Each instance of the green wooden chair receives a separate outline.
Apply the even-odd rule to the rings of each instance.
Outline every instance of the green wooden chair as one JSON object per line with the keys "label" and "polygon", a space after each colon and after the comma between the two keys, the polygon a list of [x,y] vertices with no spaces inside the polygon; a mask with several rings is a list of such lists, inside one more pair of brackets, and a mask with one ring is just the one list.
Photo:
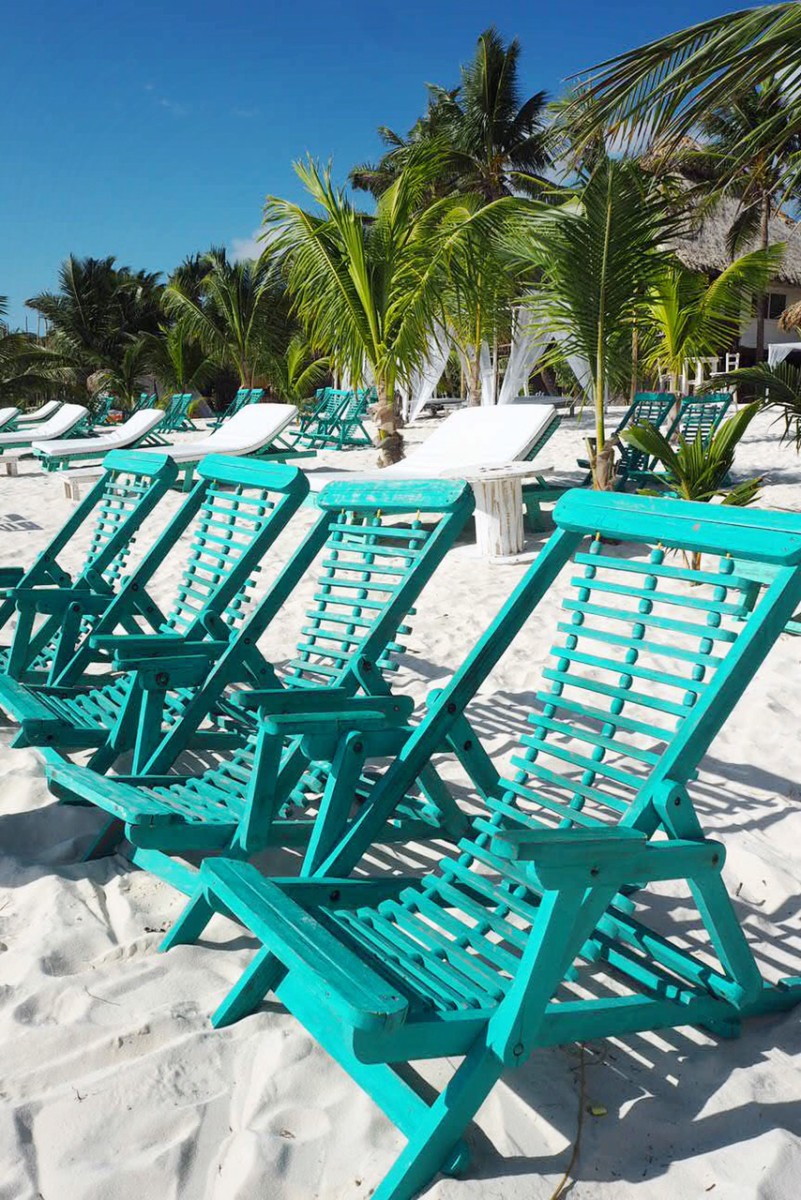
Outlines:
{"label": "green wooden chair", "polygon": [[[167,456],[113,450],[103,460],[103,475],[29,568],[7,567],[0,569],[0,629],[9,629],[16,615],[16,622],[8,642],[0,647],[0,670],[11,678],[29,683],[64,684],[75,678],[77,648],[88,643],[88,635],[103,628],[103,617],[126,583],[129,558],[141,525],[176,479],[177,469]],[[72,574],[63,563],[75,542],[88,539],[88,546],[78,569]],[[147,620],[147,604],[137,604],[135,595],[132,611]]]}
{"label": "green wooden chair", "polygon": [[240,388],[224,412],[219,415],[210,428],[215,430],[222,426],[227,420],[248,405],[260,402],[265,389],[256,389]]}
{"label": "green wooden chair", "polygon": [[[90,853],[107,853],[124,837],[134,848],[134,860],[189,891],[195,874],[173,856],[224,850],[247,857],[274,843],[303,847],[310,863],[327,852],[355,798],[369,788],[368,760],[395,752],[407,735],[411,701],[391,695],[390,684],[409,611],[468,518],[473,506],[472,491],[462,482],[331,484],[323,491],[317,523],[240,634],[253,645],[312,567],[317,582],[295,652],[280,674],[266,663],[267,677],[259,690],[237,692],[226,706],[225,691],[235,679],[236,649],[222,657],[146,763],[146,772],[121,782],[75,766],[52,765],[49,777],[52,790],[63,800],[93,803],[108,813],[112,820]],[[434,835],[440,827],[458,837],[467,824],[434,771],[426,766],[421,775],[422,794],[394,816],[380,836],[385,842]],[[216,744],[228,749],[217,766],[196,776],[165,774],[188,746],[196,749]],[[227,729],[200,729],[202,719],[210,712],[229,716]],[[354,720],[361,732],[341,748],[340,737]],[[322,817],[307,816],[306,809],[321,796]],[[151,676],[160,672],[158,658],[150,664]],[[173,685],[164,668],[162,690]]]}
{"label": "green wooden chair", "polygon": [[[90,762],[108,765],[125,750],[133,749],[136,766],[160,734],[163,719],[177,719],[199,676],[235,638],[247,615],[262,557],[304,499],[309,486],[298,468],[211,455],[200,465],[198,482],[104,615],[103,631],[84,641],[77,664],[84,675],[94,663],[108,661],[110,678],[91,675],[70,687],[30,685],[0,675],[0,707],[21,726],[13,745],[37,745],[52,756],[78,749],[96,749]],[[153,576],[184,534],[189,538],[184,566],[166,617],[151,598],[151,630],[128,628],[132,599],[147,596]],[[247,674],[253,651],[241,641],[236,664],[253,685],[263,682],[263,673]],[[169,697],[170,715],[163,714],[162,672],[178,681],[176,694]],[[152,683],[152,691],[143,686],[142,676]]]}
{"label": "green wooden chair", "polygon": [[679,411],[671,424],[667,433],[668,440],[680,437],[686,442],[695,442],[700,434],[704,448],[706,447],[715,431],[725,416],[732,402],[732,395],[728,393],[711,393],[701,396],[689,396],[682,399]]}
{"label": "green wooden chair", "polygon": [[363,423],[367,407],[376,400],[375,388],[359,391],[330,389],[325,389],[320,401],[313,411],[302,420],[296,443],[312,449],[341,449],[371,445],[372,440]]}
{"label": "green wooden chair", "polygon": [[[671,393],[642,392],[636,394],[632,402],[610,437],[617,439],[620,457],[616,465],[616,472],[621,486],[631,476],[635,477],[647,473],[649,464],[648,456],[633,447],[619,442],[619,435],[627,427],[648,421],[658,430],[663,427],[676,403],[676,397]],[[578,466],[589,469],[590,463],[585,459],[579,459]],[[588,475],[585,482],[589,482],[592,475]]]}
{"label": "green wooden chair", "polygon": [[192,400],[192,393],[175,393],[165,405],[165,415],[160,429],[161,433],[188,431],[195,431],[198,427],[188,414],[189,406]]}
{"label": "green wooden chair", "polygon": [[[556,504],[557,531],[491,626],[409,737],[337,845],[309,877],[266,879],[252,865],[229,858],[205,859],[194,896],[163,946],[197,940],[215,910],[239,920],[263,945],[213,1018],[219,1026],[249,1014],[271,990],[399,1126],[408,1143],[372,1196],[377,1200],[411,1200],[438,1172],[457,1173],[468,1165],[465,1129],[503,1072],[520,1067],[538,1047],[694,1023],[729,1037],[744,1017],[789,1008],[801,999],[801,977],[772,986],[763,981],[720,876],[725,848],[704,838],[690,793],[697,767],[801,598],[801,516],[573,490]],[[433,754],[448,744],[468,768],[482,809],[457,847],[422,878],[352,878],[351,871]],[[545,666],[511,771],[501,777],[482,753],[464,711],[477,688],[565,569],[569,580],[549,664]],[[746,621],[741,620],[746,583],[733,572],[730,554],[776,566],[777,575]],[[407,1066],[418,1059],[459,1058],[451,1080],[432,1101],[423,1098]],[[687,890],[675,920],[652,900],[652,885],[670,880]],[[671,550],[702,553],[715,560],[694,573]],[[686,942],[686,910],[695,907],[702,933]]]}
{"label": "green wooden chair", "polygon": [[158,397],[156,392],[150,394],[144,390],[128,411],[128,416],[131,416],[145,409],[158,407]]}

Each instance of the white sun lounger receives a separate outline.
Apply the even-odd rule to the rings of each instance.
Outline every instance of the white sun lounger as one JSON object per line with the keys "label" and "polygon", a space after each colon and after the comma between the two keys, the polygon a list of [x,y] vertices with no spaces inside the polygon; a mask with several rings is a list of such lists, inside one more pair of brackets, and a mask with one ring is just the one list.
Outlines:
{"label": "white sun lounger", "polygon": [[[222,454],[232,456],[255,456],[282,462],[289,457],[303,457],[314,452],[298,452],[280,436],[297,417],[297,407],[288,404],[260,403],[242,409],[218,429],[203,439],[170,443],[165,451],[184,471],[183,488],[189,490],[196,463],[210,454]],[[99,476],[100,472],[89,469],[65,477],[65,493],[69,499],[79,499],[81,484]],[[152,452],[165,453],[164,448]],[[147,453],[152,451],[142,450],[138,453]]]}
{"label": "white sun lounger", "polygon": [[19,418],[19,410],[15,407],[5,407],[0,409],[0,431]]}
{"label": "white sun lounger", "polygon": [[110,450],[136,447],[146,438],[153,434],[164,419],[164,410],[151,408],[139,411],[120,424],[95,437],[46,441],[37,439],[32,445],[33,452],[45,470],[56,470],[69,466],[76,460],[102,459]]}
{"label": "white sun lounger", "polygon": [[553,406],[545,404],[533,406],[502,406],[472,407],[454,412],[402,461],[386,468],[362,472],[328,471],[312,471],[307,474],[312,492],[319,492],[327,483],[337,480],[373,482],[391,479],[403,480],[447,478],[458,477],[460,470],[470,473],[478,468],[495,467],[527,458],[546,440],[558,425],[559,419]]}
{"label": "white sun lounger", "polygon": [[60,400],[48,400],[37,409],[28,412],[22,413],[19,418],[19,423],[23,425],[38,424],[48,419],[52,416],[63,406],[64,402]]}
{"label": "white sun lounger", "polygon": [[65,437],[87,414],[87,408],[73,404],[64,404],[51,418],[35,429],[25,429],[7,433],[0,432],[0,456],[6,451],[16,451],[8,460],[6,473],[16,473],[11,466],[21,456],[32,453],[32,443]]}

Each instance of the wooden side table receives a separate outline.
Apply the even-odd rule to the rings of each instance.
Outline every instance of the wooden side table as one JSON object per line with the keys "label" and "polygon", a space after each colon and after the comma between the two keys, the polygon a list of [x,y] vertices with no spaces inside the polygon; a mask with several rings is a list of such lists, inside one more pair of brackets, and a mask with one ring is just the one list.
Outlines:
{"label": "wooden side table", "polygon": [[554,468],[537,463],[515,461],[510,463],[487,467],[466,468],[447,473],[451,476],[465,479],[472,487],[475,499],[476,542],[480,554],[493,562],[515,562],[524,551],[524,532],[522,484],[524,479],[538,477]]}

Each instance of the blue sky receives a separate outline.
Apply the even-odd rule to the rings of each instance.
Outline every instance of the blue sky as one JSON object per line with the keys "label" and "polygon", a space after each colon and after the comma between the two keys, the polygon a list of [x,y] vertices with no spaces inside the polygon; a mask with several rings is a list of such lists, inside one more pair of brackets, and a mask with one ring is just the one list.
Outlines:
{"label": "blue sky", "polygon": [[189,253],[222,243],[235,252],[247,251],[267,192],[300,198],[291,162],[308,152],[333,162],[342,179],[353,164],[378,154],[377,126],[382,123],[405,132],[425,105],[424,82],[454,85],[481,29],[494,22],[506,39],[517,34],[523,45],[522,78],[527,93],[543,88],[557,93],[566,77],[616,52],[681,27],[742,6],[708,0],[676,0],[653,6],[638,0],[506,0],[489,4],[479,0],[305,0],[301,3],[141,0],[137,3],[40,0],[33,8],[17,5],[5,15],[0,50],[0,293],[9,295],[11,322],[25,322],[24,298],[55,285],[58,264],[67,255],[116,255],[119,262],[152,270],[169,270]]}

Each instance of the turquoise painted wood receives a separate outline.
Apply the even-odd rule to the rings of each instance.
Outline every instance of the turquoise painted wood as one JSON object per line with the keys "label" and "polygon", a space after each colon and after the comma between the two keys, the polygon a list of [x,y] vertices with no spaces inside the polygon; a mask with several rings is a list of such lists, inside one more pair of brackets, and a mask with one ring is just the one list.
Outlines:
{"label": "turquoise painted wood", "polygon": [[160,429],[161,433],[197,430],[197,426],[187,413],[192,399],[192,393],[175,393],[165,405],[165,415]]}
{"label": "turquoise painted wood", "polygon": [[211,427],[214,431],[223,425],[227,420],[248,405],[260,402],[265,389],[256,389],[240,388],[224,412],[219,415]]}
{"label": "turquoise painted wood", "polygon": [[[122,783],[76,767],[52,766],[50,786],[61,799],[95,803],[115,819],[116,842],[123,834],[138,851],[137,859],[166,877],[173,869],[156,856],[225,849],[248,857],[271,843],[299,845],[312,865],[340,838],[355,798],[370,794],[370,761],[395,754],[408,733],[410,702],[391,695],[390,686],[410,610],[473,509],[472,491],[463,482],[332,484],[321,495],[321,512],[307,538],[242,631],[253,647],[264,629],[281,615],[283,604],[296,588],[314,586],[294,654],[279,670],[257,659],[249,683],[261,671],[260,688],[230,695],[230,685],[242,679],[242,648],[226,650],[146,763],[147,773]],[[433,770],[423,769],[421,796],[399,807],[378,840],[404,840],[441,829],[458,837],[467,824]],[[216,743],[224,749],[218,766],[194,776],[178,778],[166,774],[187,747],[207,749]],[[106,852],[116,844],[108,833],[97,849]],[[306,815],[311,803],[318,816]]]}
{"label": "turquoise painted wood", "polygon": [[[373,1194],[377,1200],[410,1200],[438,1174],[467,1167],[466,1127],[497,1080],[541,1046],[690,1024],[732,1035],[744,1017],[790,1007],[801,1000],[801,978],[791,977],[772,987],[762,979],[721,878],[725,847],[704,837],[691,797],[698,765],[801,599],[801,516],[575,490],[557,502],[555,535],[447,686],[438,693],[334,849],[304,878],[266,879],[250,864],[230,858],[204,859],[193,897],[163,946],[197,940],[215,910],[234,916],[263,946],[212,1020],[220,1026],[246,1015],[271,990],[400,1127],[407,1144]],[[478,811],[466,836],[422,880],[370,880],[372,897],[349,874],[432,756],[448,744],[473,777]],[[477,755],[465,709],[484,679],[563,572],[570,583],[556,624],[552,657],[532,685],[532,706],[509,771],[500,774]],[[397,1067],[421,1058],[461,1058],[447,1087],[431,1102],[418,1095]],[[676,916],[648,907],[653,884],[683,880],[690,892]],[[774,579],[750,608],[749,582],[735,572],[731,555],[776,569]],[[687,905],[696,906],[701,931],[689,948],[684,935]],[[671,549],[704,553],[702,570],[690,572]]]}
{"label": "turquoise painted wood", "polygon": [[[91,676],[72,686],[41,686],[0,678],[0,706],[21,726],[13,744],[58,747],[58,752],[94,748],[93,762],[110,764],[122,751],[133,749],[136,764],[146,759],[165,722],[177,721],[191,693],[225,649],[234,642],[246,618],[261,560],[306,495],[309,486],[298,468],[211,455],[200,465],[198,483],[128,580],[105,615],[102,633],[95,631],[82,645],[72,670],[105,663],[110,678]],[[128,620],[133,600],[147,595],[152,578],[173,548],[184,557],[184,566],[165,616],[149,597],[149,627]],[[161,677],[171,670],[178,682],[177,693],[168,695]],[[240,654],[247,658],[250,651],[243,640]],[[159,697],[167,711],[157,708]]]}
{"label": "turquoise painted wood", "polygon": [[702,396],[687,396],[681,402],[680,408],[668,431],[667,436],[669,440],[679,437],[686,442],[695,442],[700,435],[704,447],[707,447],[715,431],[725,416],[732,402],[732,395],[728,393],[712,393]]}
{"label": "turquoise painted wood", "polygon": [[[627,427],[647,421],[660,431],[665,424],[677,399],[672,393],[638,392],[620,422],[610,436],[610,440],[617,439],[620,457],[616,465],[616,472],[621,486],[630,477],[639,475],[648,470],[648,456],[632,447],[620,442],[619,435]],[[577,465],[589,469],[589,461],[580,458]],[[586,482],[590,481],[592,475],[588,475]]]}
{"label": "turquoise painted wood", "polygon": [[[128,563],[142,524],[176,479],[176,466],[165,456],[114,450],[104,458],[102,476],[29,568],[6,568],[0,575],[0,629],[9,630],[9,641],[0,647],[0,670],[11,678],[29,683],[63,684],[75,679],[79,668],[76,656],[81,646],[87,646],[90,634],[102,629],[106,612],[129,580]],[[88,542],[81,564],[73,573],[64,565],[75,542]],[[135,612],[145,621],[149,613],[134,594],[126,620],[133,621]]]}
{"label": "turquoise painted wood", "polygon": [[[546,527],[546,518],[541,509],[541,504],[545,502],[554,502],[563,494],[566,489],[549,482],[543,474],[535,474],[533,479],[524,483],[522,489],[525,527],[531,531],[540,531]],[[526,456],[526,460],[533,461],[542,451],[561,425],[561,417],[556,412]]]}
{"label": "turquoise painted wood", "polygon": [[326,448],[339,449],[371,445],[372,440],[364,425],[364,419],[368,406],[376,402],[377,396],[374,388],[356,391],[325,388],[312,412],[301,419],[301,426],[296,439],[296,444],[315,450]]}

